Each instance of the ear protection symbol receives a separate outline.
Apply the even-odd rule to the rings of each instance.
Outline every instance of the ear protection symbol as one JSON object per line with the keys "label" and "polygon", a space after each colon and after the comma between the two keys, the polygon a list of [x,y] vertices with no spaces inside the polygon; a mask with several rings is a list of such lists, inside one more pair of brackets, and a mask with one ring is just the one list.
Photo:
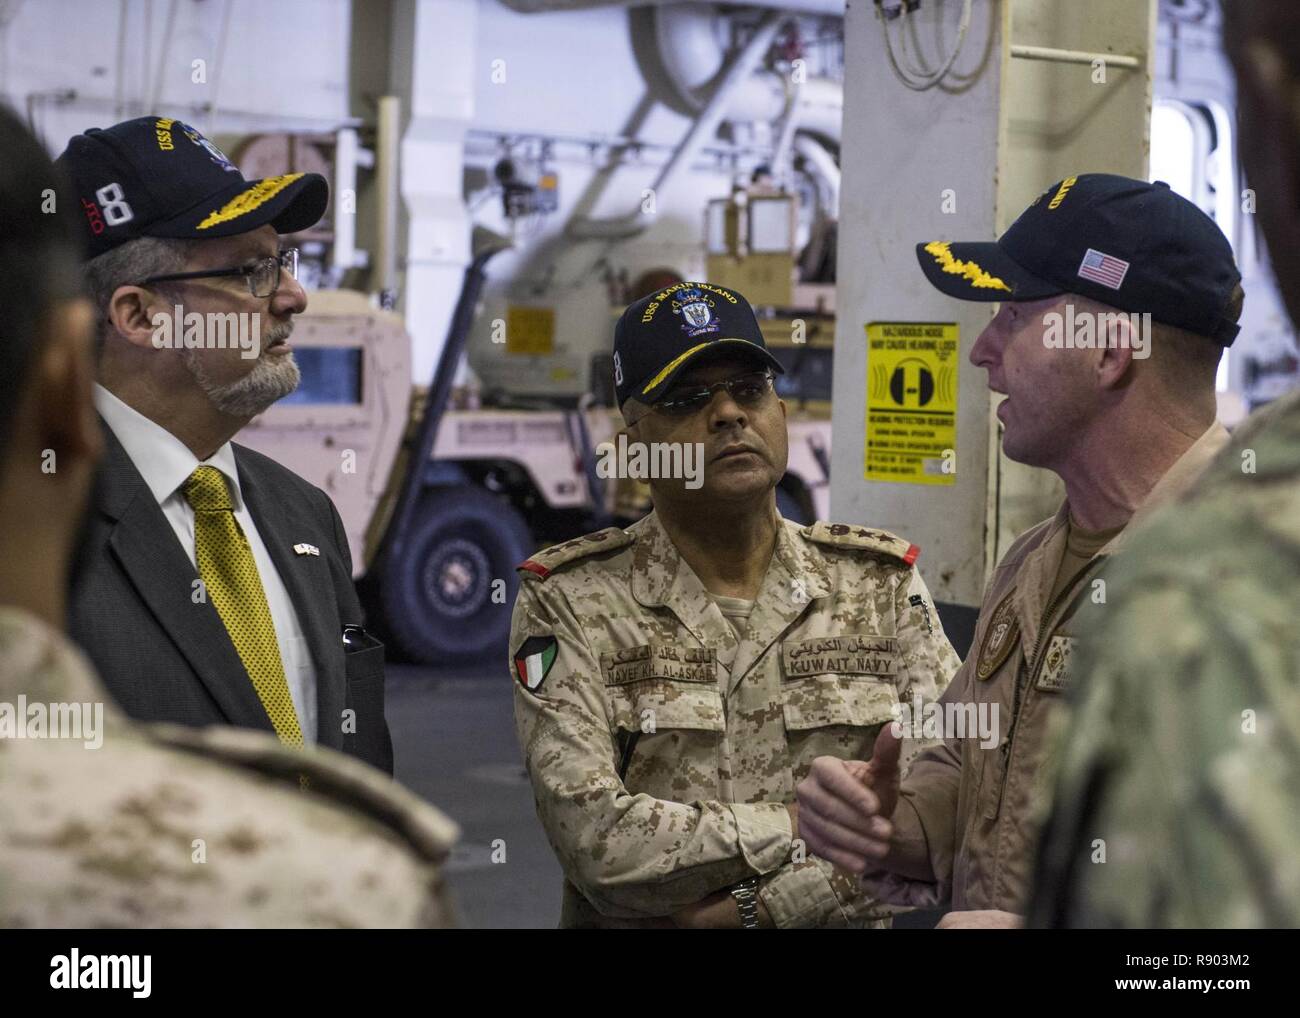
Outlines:
{"label": "ear protection symbol", "polygon": [[924,362],[916,358],[909,358],[897,364],[889,380],[889,390],[891,398],[900,406],[924,407],[933,399],[935,392],[935,383],[933,375]]}

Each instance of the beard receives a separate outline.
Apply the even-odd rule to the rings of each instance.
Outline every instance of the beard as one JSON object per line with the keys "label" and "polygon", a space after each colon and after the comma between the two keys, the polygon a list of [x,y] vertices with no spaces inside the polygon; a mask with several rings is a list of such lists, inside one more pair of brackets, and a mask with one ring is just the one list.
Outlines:
{"label": "beard", "polygon": [[289,337],[293,329],[292,322],[267,330],[262,339],[261,351],[252,369],[242,377],[231,382],[219,383],[212,379],[205,369],[197,350],[187,349],[181,350],[183,361],[199,386],[216,408],[226,415],[239,418],[252,418],[263,412],[277,401],[295,391],[300,381],[300,371],[291,353],[268,356],[266,352],[273,343]]}

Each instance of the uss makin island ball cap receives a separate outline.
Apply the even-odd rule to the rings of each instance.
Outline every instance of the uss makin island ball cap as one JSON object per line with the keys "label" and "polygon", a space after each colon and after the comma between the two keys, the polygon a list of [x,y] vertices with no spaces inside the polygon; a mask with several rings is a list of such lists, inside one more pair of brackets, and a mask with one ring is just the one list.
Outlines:
{"label": "uss makin island ball cap", "polygon": [[1227,312],[1241,276],[1228,240],[1208,214],[1161,182],[1153,183],[1110,174],[1084,174],[1062,180],[1043,193],[996,242],[933,242],[917,244],[917,257],[930,283],[947,295],[969,301],[1032,301],[1073,292],[1124,311],[1150,314],[1154,320],[1203,336],[1227,348],[1241,330]]}
{"label": "uss makin island ball cap", "polygon": [[705,282],[681,282],[652,293],[627,307],[615,327],[614,358],[616,393],[620,408],[630,397],[649,405],[664,395],[681,372],[704,356],[723,350],[745,355],[778,373],[785,373],[779,361],[769,352],[750,303],[738,292]]}
{"label": "uss makin island ball cap", "polygon": [[93,258],[136,238],[209,239],[246,233],[269,223],[280,235],[305,230],[320,220],[328,204],[328,184],[319,173],[294,173],[248,181],[222,151],[191,126],[171,118],[148,116],[122,122],[106,129],[92,129],[73,137],[57,161],[72,182],[82,214],[79,218],[86,241],[86,258]]}

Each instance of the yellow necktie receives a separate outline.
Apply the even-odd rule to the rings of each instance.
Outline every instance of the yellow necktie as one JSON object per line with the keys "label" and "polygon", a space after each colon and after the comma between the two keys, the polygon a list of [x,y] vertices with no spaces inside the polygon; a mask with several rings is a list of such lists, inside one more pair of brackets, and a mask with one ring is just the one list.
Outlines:
{"label": "yellow necktie", "polygon": [[250,545],[234,517],[231,497],[225,476],[213,466],[199,466],[182,485],[183,494],[195,511],[195,549],[199,573],[282,744],[302,748],[304,741],[285,675],[273,622]]}

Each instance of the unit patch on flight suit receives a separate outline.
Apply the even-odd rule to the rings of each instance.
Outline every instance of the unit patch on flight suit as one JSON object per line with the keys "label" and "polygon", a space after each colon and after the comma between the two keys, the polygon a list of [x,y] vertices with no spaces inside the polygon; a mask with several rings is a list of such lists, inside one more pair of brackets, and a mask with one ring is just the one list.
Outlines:
{"label": "unit patch on flight suit", "polygon": [[980,649],[976,674],[978,679],[985,680],[995,673],[1006,660],[1019,638],[1019,625],[1015,610],[1014,600],[1015,592],[1014,587],[999,604],[995,610]]}

